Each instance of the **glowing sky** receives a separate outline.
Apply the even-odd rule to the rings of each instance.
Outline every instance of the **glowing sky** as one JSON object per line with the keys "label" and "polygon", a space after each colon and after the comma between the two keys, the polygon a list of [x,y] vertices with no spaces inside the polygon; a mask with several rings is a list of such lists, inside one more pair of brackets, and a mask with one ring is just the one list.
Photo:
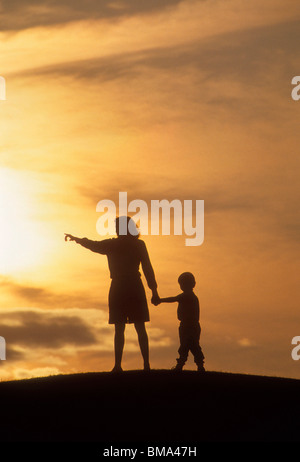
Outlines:
{"label": "glowing sky", "polygon": [[[291,339],[300,333],[299,294],[299,125],[300,103],[291,99],[291,78],[300,74],[300,5],[298,0],[266,0],[104,1],[48,1],[2,0],[0,11],[2,30],[0,34],[0,75],[6,78],[6,101],[0,101],[0,218],[1,222],[0,277],[0,334],[7,342],[7,361],[0,361],[0,376],[2,380],[51,374],[110,370],[113,365],[113,327],[108,325],[107,294],[110,282],[106,259],[62,239],[65,232],[98,240],[96,204],[103,199],[117,200],[119,191],[127,191],[129,200],[142,199],[148,203],[153,199],[205,199],[205,241],[200,247],[185,247],[183,236],[144,236],[162,297],[179,294],[177,278],[182,271],[193,271],[197,281],[196,291],[201,303],[202,345],[208,370],[300,377],[300,362],[291,359]],[[168,368],[174,366],[178,345],[176,306],[167,304],[154,307],[150,304],[151,293],[147,290],[151,321],[148,325],[152,368]],[[142,363],[133,326],[127,326],[123,368],[141,368]],[[187,368],[195,368],[191,358]]]}

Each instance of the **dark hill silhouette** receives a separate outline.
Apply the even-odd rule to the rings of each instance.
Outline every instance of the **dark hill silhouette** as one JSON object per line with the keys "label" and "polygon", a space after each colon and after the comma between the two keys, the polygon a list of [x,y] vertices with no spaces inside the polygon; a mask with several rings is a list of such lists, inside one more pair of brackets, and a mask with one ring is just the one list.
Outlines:
{"label": "dark hill silhouette", "polygon": [[177,372],[165,370],[153,370],[148,372],[142,371],[126,371],[120,374],[103,373],[86,373],[71,375],[61,375],[5,382],[0,382],[0,405],[1,413],[0,436],[1,442],[94,442],[134,442],[145,443],[154,442],[164,444],[173,442],[180,443],[210,441],[299,441],[300,395],[300,381],[293,379],[213,372],[200,373],[192,371]]}

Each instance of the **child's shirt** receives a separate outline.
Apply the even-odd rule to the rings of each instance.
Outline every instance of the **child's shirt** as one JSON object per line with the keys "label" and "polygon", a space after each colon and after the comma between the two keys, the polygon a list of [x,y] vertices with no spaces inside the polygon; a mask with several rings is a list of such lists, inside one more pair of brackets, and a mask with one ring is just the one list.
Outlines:
{"label": "child's shirt", "polygon": [[178,303],[177,316],[181,323],[185,325],[194,325],[199,323],[200,310],[198,297],[196,296],[194,292],[183,292],[176,297]]}

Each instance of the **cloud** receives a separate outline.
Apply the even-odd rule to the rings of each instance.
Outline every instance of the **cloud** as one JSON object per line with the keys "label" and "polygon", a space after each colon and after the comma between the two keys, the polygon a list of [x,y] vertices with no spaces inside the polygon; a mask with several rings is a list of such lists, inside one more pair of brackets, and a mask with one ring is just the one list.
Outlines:
{"label": "cloud", "polygon": [[[2,379],[6,379],[48,375],[53,374],[104,370],[112,367],[113,355],[113,339],[114,331],[113,326],[108,325],[106,316],[101,310],[91,309],[47,309],[43,308],[21,309],[0,309],[0,332],[6,343],[6,360],[0,362]],[[126,344],[124,354],[124,364],[134,363],[141,358],[137,335],[133,325],[126,327]],[[172,341],[163,328],[149,325],[147,329],[151,348],[154,352],[158,350],[162,353],[169,349]]]}
{"label": "cloud", "polygon": [[159,200],[166,199],[171,201],[178,198],[180,201],[191,200],[194,204],[196,200],[204,199],[207,207],[206,212],[210,213],[218,211],[224,211],[235,210],[239,212],[243,210],[253,211],[256,207],[251,190],[247,191],[240,191],[238,185],[230,185],[230,188],[221,185],[212,187],[206,186],[195,191],[194,185],[182,184],[180,190],[171,178],[163,174],[157,174],[157,186],[154,191],[152,181],[147,182],[142,179],[133,180],[126,176],[124,178],[116,173],[115,178],[116,187],[112,187],[110,182],[105,183],[105,179],[99,186],[96,178],[93,185],[93,177],[91,176],[88,187],[86,184],[78,185],[78,192],[88,203],[95,206],[100,200],[107,199],[114,201],[117,207],[119,202],[119,191],[128,192],[128,204],[135,199],[139,199],[146,202],[150,212],[151,204],[151,200]]}
{"label": "cloud", "polygon": [[[296,206],[298,194],[296,193],[290,200],[288,197],[281,201],[277,202],[272,193],[273,189],[266,191],[265,187],[266,173],[262,179],[258,174],[254,178],[255,186],[251,177],[235,178],[228,182],[199,185],[196,190],[193,183],[182,182],[179,190],[173,179],[159,172],[156,176],[157,185],[153,190],[153,184],[142,179],[115,175],[116,188],[111,185],[111,179],[106,183],[104,178],[99,187],[99,181],[91,175],[88,182],[77,185],[77,190],[84,203],[96,209],[96,204],[103,199],[109,199],[115,203],[118,215],[119,196],[120,191],[128,192],[128,204],[133,200],[138,199],[147,203],[148,211],[149,225],[151,221],[151,201],[166,199],[170,202],[175,199],[181,201],[192,200],[194,215],[196,208],[196,200],[204,200],[205,228],[212,232],[214,227],[212,223],[218,223],[216,232],[219,236],[219,230],[221,226],[224,234],[228,240],[227,231],[231,234],[230,239],[234,239],[249,236],[253,236],[257,245],[266,248],[273,248],[275,242],[281,239],[281,246],[290,247],[299,244],[299,238],[300,220],[295,216],[293,202]],[[95,214],[95,219],[99,218],[100,214]],[[173,222],[173,216],[171,212],[171,225]],[[276,189],[276,183],[271,187]],[[134,215],[133,211],[130,215]]]}
{"label": "cloud", "polygon": [[[283,23],[262,25],[253,29],[226,31],[217,36],[197,37],[174,44],[172,41],[151,47],[149,42],[145,42],[143,48],[124,49],[120,48],[120,52],[86,59],[82,58],[77,60],[55,63],[22,71],[22,76],[43,75],[49,74],[73,76],[79,79],[107,81],[139,74],[152,69],[156,71],[174,71],[196,69],[204,73],[206,79],[214,76],[243,80],[247,83],[253,81],[253,75],[249,75],[250,69],[254,74],[266,75],[266,60],[274,66],[284,60],[290,64],[290,58],[298,51],[297,42],[299,35],[299,20],[291,20]],[[285,75],[285,68],[281,67],[276,70]]]}
{"label": "cloud", "polygon": [[[80,308],[106,308],[99,300],[99,294],[92,295],[90,291],[84,292],[70,293],[66,292],[62,293],[56,292],[48,288],[35,286],[33,285],[19,283],[19,282],[7,277],[0,278],[2,288],[4,289],[10,294],[20,301],[18,303],[26,306],[41,307],[66,308],[71,308],[75,307]],[[107,297],[105,293],[105,300]]]}
{"label": "cloud", "polygon": [[131,0],[89,0],[87,3],[79,0],[12,0],[2,0],[0,14],[2,31],[14,31],[34,27],[56,25],[74,21],[91,19],[110,20],[117,20],[120,18],[137,15],[144,15],[174,7],[183,1],[181,0],[153,0],[149,1]]}
{"label": "cloud", "polygon": [[[28,348],[48,348],[55,349],[60,348],[66,345],[81,346],[91,345],[96,343],[96,337],[92,329],[83,319],[78,316],[71,315],[68,313],[58,315],[54,312],[39,310],[27,310],[19,311],[15,310],[10,315],[6,314],[7,323],[2,320],[3,314],[1,315],[0,328],[1,335],[5,338],[7,345],[21,346]],[[17,321],[17,324],[11,324],[11,321]]]}
{"label": "cloud", "polygon": [[83,310],[76,308],[70,309],[22,308],[0,309],[0,331],[6,342],[6,360],[1,362],[1,377],[5,379],[39,376],[52,374],[76,372],[86,370],[97,370],[99,363],[104,367],[110,362],[113,351],[113,330],[107,323],[106,315],[100,310],[92,309]]}
{"label": "cloud", "polygon": [[[17,348],[15,348],[10,345],[6,346],[6,361],[9,361],[10,363],[19,361],[26,360],[26,356],[25,353]],[[0,366],[5,364],[4,361],[1,361],[0,362]]]}
{"label": "cloud", "polygon": [[[164,124],[171,120],[179,122],[194,121],[205,111],[205,119],[200,122],[205,125],[207,120],[216,119],[226,113],[226,117],[232,116],[237,123],[256,123],[259,113],[259,120],[271,124],[275,121],[282,121],[284,114],[277,109],[279,101],[289,99],[290,89],[290,76],[296,72],[293,56],[297,55],[297,45],[299,37],[299,21],[291,21],[286,23],[264,26],[249,30],[229,31],[220,36],[194,40],[186,43],[142,49],[86,59],[81,59],[36,67],[11,75],[11,77],[32,78],[46,77],[58,79],[67,78],[79,82],[83,85],[89,84],[94,90],[96,101],[98,91],[101,99],[103,84],[115,85],[115,97],[125,106],[132,93],[132,83],[136,103],[131,102],[131,117],[137,106],[146,108],[151,105],[155,109],[159,104],[160,110],[155,112],[155,118]],[[144,111],[140,116],[141,122],[148,112],[152,117],[153,111]]]}
{"label": "cloud", "polygon": [[[47,376],[56,375],[60,374],[60,369],[56,367],[39,367],[37,368],[30,369],[22,368],[18,368],[15,373],[14,378],[15,380],[19,380],[36,377],[40,377]],[[7,371],[6,372],[7,373],[9,379],[10,378]]]}

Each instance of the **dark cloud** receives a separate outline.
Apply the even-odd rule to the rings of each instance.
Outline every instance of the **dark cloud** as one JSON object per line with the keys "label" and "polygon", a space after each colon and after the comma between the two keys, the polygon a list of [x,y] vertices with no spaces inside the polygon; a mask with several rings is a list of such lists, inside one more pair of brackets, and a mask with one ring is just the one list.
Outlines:
{"label": "dark cloud", "polygon": [[19,351],[15,348],[10,345],[6,345],[6,360],[0,361],[0,367],[5,365],[8,360],[10,363],[14,361],[20,361],[26,359],[26,354],[25,356],[24,352]]}
{"label": "dark cloud", "polygon": [[35,68],[24,71],[22,71],[22,77],[45,76],[62,77],[71,77],[78,80],[94,80],[98,82],[108,82],[120,79],[128,78],[136,76],[138,72],[139,65],[146,61],[147,63],[147,56],[149,52],[134,52],[130,53],[116,54],[111,57],[104,57],[88,59],[82,59],[74,61]]}
{"label": "dark cloud", "polygon": [[0,17],[1,21],[1,29],[4,31],[15,31],[37,26],[46,26],[57,25],[73,21],[93,19],[114,20],[124,17],[151,13],[155,12],[176,6],[184,0],[84,0],[2,0]]}
{"label": "dark cloud", "polygon": [[[26,310],[12,312],[9,318],[9,322],[0,321],[0,330],[1,334],[5,339],[7,345],[16,345],[31,348],[59,348],[67,345],[84,346],[91,345],[96,343],[96,338],[90,327],[81,319],[77,316],[71,315],[53,315],[47,312]],[[10,322],[15,320],[15,324]]]}
{"label": "dark cloud", "polygon": [[[99,289],[99,293],[91,294],[90,292],[84,293],[80,292],[76,293],[58,293],[46,288],[20,284],[20,283],[12,279],[3,277],[0,280],[2,289],[13,295],[21,300],[23,305],[28,306],[28,302],[32,307],[72,308],[74,307],[79,308],[97,308],[101,307],[101,294]],[[106,293],[102,298],[106,301],[107,297]]]}

